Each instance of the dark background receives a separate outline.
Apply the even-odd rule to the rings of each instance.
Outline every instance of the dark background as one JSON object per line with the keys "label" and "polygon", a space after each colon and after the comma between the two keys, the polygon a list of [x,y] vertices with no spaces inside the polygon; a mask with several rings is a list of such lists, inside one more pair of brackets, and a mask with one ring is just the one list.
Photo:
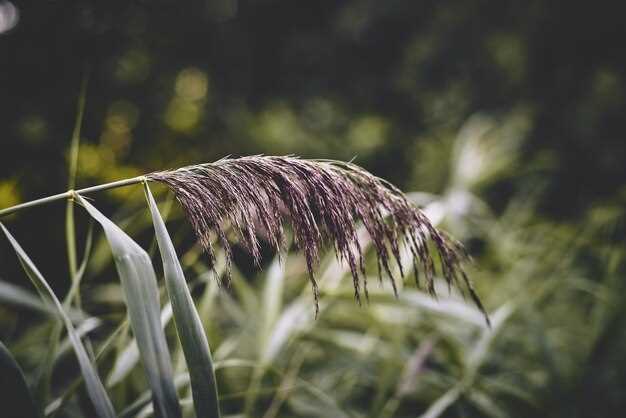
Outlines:
{"label": "dark background", "polygon": [[[23,196],[32,196],[63,188],[65,168],[62,162],[73,124],[77,94],[86,67],[90,69],[84,141],[99,143],[107,114],[116,101],[128,103],[137,115],[133,118],[132,137],[123,153],[114,156],[117,162],[153,169],[183,161],[207,161],[229,154],[270,153],[295,153],[310,157],[358,158],[359,163],[406,188],[420,184],[410,180],[418,138],[445,127],[456,128],[475,111],[501,114],[522,105],[528,111],[531,125],[524,155],[529,164],[541,153],[550,154],[551,203],[546,202],[553,215],[578,216],[592,201],[613,197],[624,183],[626,149],[622,135],[625,63],[623,39],[626,32],[619,12],[607,3],[562,2],[324,1],[305,3],[289,1],[223,1],[211,2],[71,2],[67,1],[17,2],[21,18],[15,29],[0,38],[3,145],[0,175],[4,178],[19,178]],[[206,99],[200,106],[201,119],[187,129],[172,129],[163,120],[176,76],[186,68],[197,68],[210,82]],[[341,136],[350,119],[366,115],[382,119],[391,127],[377,152],[359,152]],[[278,140],[254,126],[253,121],[287,108],[307,137]],[[338,107],[343,116],[324,127],[306,112],[315,113],[317,99],[325,101],[316,107]]]}

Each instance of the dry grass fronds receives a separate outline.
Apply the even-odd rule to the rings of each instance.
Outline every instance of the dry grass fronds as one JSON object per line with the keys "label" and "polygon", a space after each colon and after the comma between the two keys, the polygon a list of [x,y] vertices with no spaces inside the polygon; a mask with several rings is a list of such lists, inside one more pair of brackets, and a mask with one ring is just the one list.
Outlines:
{"label": "dry grass fronds", "polygon": [[296,244],[304,253],[318,312],[319,294],[314,272],[324,242],[332,243],[338,258],[349,266],[352,275],[356,301],[361,304],[362,293],[368,299],[368,293],[363,250],[357,237],[357,224],[361,221],[371,238],[377,258],[379,280],[385,273],[397,295],[397,286],[390,264],[396,262],[403,277],[405,272],[400,260],[400,247],[405,245],[412,253],[416,284],[420,287],[419,269],[424,272],[426,288],[431,295],[436,296],[434,281],[435,265],[427,242],[432,242],[441,262],[440,270],[448,285],[466,289],[478,308],[486,313],[480,301],[461,265],[468,257],[462,245],[434,227],[420,209],[409,203],[402,192],[394,186],[351,163],[323,160],[305,160],[294,157],[253,156],[240,158],[226,158],[213,163],[194,165],[170,171],[156,172],[145,176],[150,180],[164,183],[174,192],[197,236],[207,253],[212,266],[216,261],[210,238],[211,231],[216,234],[230,265],[231,249],[226,234],[226,226],[232,227],[257,264],[260,260],[260,247],[256,232],[260,228],[276,251],[280,252],[284,241],[283,220],[291,222]]}

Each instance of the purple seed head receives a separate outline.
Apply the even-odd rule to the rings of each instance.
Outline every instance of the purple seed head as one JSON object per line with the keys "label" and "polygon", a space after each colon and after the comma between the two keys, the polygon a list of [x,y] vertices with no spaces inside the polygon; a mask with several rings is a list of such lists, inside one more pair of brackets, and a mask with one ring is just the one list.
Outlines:
{"label": "purple seed head", "polygon": [[[285,220],[291,224],[296,245],[303,251],[314,295],[317,314],[319,294],[314,272],[325,242],[332,243],[338,258],[349,266],[353,280],[356,301],[360,304],[362,296],[368,297],[363,249],[357,237],[357,225],[361,222],[371,238],[377,259],[379,280],[385,274],[397,296],[396,280],[392,273],[391,263],[396,262],[403,277],[405,272],[400,259],[400,250],[403,245],[409,249],[413,259],[414,273],[417,287],[425,286],[430,295],[436,296],[434,281],[435,266],[428,243],[432,242],[440,261],[440,270],[447,283],[466,290],[475,304],[488,318],[471,282],[461,267],[468,256],[461,244],[433,226],[421,210],[410,203],[401,191],[394,186],[349,162],[306,160],[288,156],[251,156],[240,158],[226,158],[213,163],[190,166],[171,171],[155,172],[146,176],[149,180],[163,183],[171,189],[180,203],[200,242],[208,255],[210,266],[215,265],[215,254],[209,235],[214,232],[225,252],[227,263],[227,278],[230,278],[231,249],[225,230],[230,226],[237,234],[241,243],[258,265],[261,256],[257,232],[261,232],[278,253],[283,245]],[[425,283],[419,280],[419,270],[424,271]]]}

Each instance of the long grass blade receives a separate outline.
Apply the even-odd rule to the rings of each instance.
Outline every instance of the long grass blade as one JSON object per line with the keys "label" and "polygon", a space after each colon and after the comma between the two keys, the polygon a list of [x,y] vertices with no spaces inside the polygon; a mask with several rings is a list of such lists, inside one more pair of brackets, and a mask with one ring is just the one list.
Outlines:
{"label": "long grass blade", "polygon": [[267,349],[271,342],[270,339],[272,337],[276,322],[280,315],[282,310],[284,285],[285,266],[281,264],[280,260],[277,256],[268,269],[266,281],[263,291],[262,314],[262,323],[259,338],[259,347],[260,351],[259,356],[261,363],[267,363]]}
{"label": "long grass blade", "polygon": [[270,356],[268,358],[269,348],[272,344],[271,338],[274,334],[275,325],[277,320],[281,313],[284,283],[284,265],[282,265],[277,255],[268,270],[267,279],[262,294],[262,299],[260,317],[260,323],[257,327],[258,331],[258,355],[259,363],[252,375],[248,393],[246,397],[245,406],[245,412],[249,414],[252,410],[261,386],[262,379],[270,362]]}
{"label": "long grass blade", "polygon": [[[69,386],[66,391],[47,405],[44,411],[46,416],[53,416],[67,402],[69,398],[76,390],[82,381],[81,377],[77,377]],[[129,326],[128,319],[124,319],[118,326],[99,347],[94,357],[96,362],[97,362],[111,350],[114,345],[113,342],[122,334],[126,332]]]}
{"label": "long grass blade", "polygon": [[76,199],[103,228],[111,248],[126,300],[131,327],[137,341],[143,364],[153,395],[155,415],[160,418],[181,418],[181,411],[174,384],[171,359],[160,319],[159,295],[155,272],[148,254],[134,241],[117,226],[80,195],[76,195]]}
{"label": "long grass blade", "polygon": [[56,316],[57,313],[54,307],[39,298],[30,292],[20,287],[4,281],[0,280],[0,301],[4,304],[9,304],[39,312]]}
{"label": "long grass blade", "polygon": [[56,307],[64,324],[77,357],[80,368],[84,378],[87,391],[94,405],[95,410],[99,417],[104,418],[114,418],[115,414],[114,409],[94,366],[91,362],[83,345],[70,319],[62,305],[45,279],[23,249],[1,222],[0,227],[16,252],[20,262],[31,281],[43,298],[47,298],[52,301]]}
{"label": "long grass blade", "polygon": [[[80,135],[84,114],[88,77],[85,75],[81,84],[77,107],[77,113],[69,150],[68,185],[68,189],[73,190],[76,184],[76,181],[80,143]],[[66,238],[67,252],[70,275],[73,281],[76,280],[77,270],[77,261],[76,240],[75,227],[74,206],[72,201],[68,200],[66,204]],[[81,302],[78,298],[76,302]],[[78,303],[79,308],[81,303]]]}
{"label": "long grass blade", "polygon": [[430,406],[419,418],[437,418],[441,416],[448,408],[458,400],[462,393],[460,386],[453,386],[433,403]]}
{"label": "long grass blade", "polygon": [[[102,321],[95,317],[91,317],[86,319],[76,326],[76,332],[79,338],[83,339],[91,333],[103,325]],[[59,361],[63,356],[71,350],[71,339],[68,337],[60,342],[56,354],[55,363]],[[94,358],[92,354],[91,358]]]}
{"label": "long grass blade", "polygon": [[93,243],[93,222],[90,222],[85,242],[83,257],[81,262],[76,272],[72,277],[72,283],[70,289],[66,295],[65,299],[63,302],[65,307],[67,307],[71,304],[73,299],[76,298],[76,305],[80,308],[82,308],[80,301],[80,285],[83,277],[86,270],[87,264],[90,259],[91,251]]}
{"label": "long grass blade", "polygon": [[7,348],[0,341],[0,386],[2,389],[0,392],[0,404],[11,406],[4,409],[2,417],[9,418],[40,418],[41,414],[35,404],[32,395],[27,386],[22,370]]}
{"label": "long grass blade", "polygon": [[217,387],[211,354],[206,335],[186,282],[182,268],[170,237],[148,185],[144,183],[145,192],[152,218],[159,249],[162,257],[165,281],[172,307],[173,317],[186,361],[188,366],[195,410],[198,417],[219,418],[220,414]]}
{"label": "long grass blade", "polygon": [[[140,356],[139,350],[136,339],[133,338],[129,343],[117,356],[113,367],[106,381],[106,385],[110,388],[123,381],[139,362]],[[161,311],[161,324],[164,329],[172,317],[171,304],[167,303]]]}

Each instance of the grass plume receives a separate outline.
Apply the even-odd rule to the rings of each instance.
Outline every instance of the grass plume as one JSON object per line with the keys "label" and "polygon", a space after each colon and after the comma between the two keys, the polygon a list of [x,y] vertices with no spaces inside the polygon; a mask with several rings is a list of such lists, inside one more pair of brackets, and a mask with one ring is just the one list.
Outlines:
{"label": "grass plume", "polygon": [[171,189],[182,206],[200,242],[207,252],[210,264],[214,265],[216,260],[211,237],[214,232],[226,254],[227,264],[231,263],[232,253],[226,232],[228,226],[233,228],[243,246],[252,256],[256,264],[260,262],[260,246],[257,232],[263,232],[272,246],[279,254],[284,244],[284,220],[292,225],[296,245],[304,252],[308,272],[318,313],[319,292],[314,273],[324,243],[332,243],[338,258],[349,266],[352,275],[356,301],[360,304],[363,296],[368,299],[368,287],[363,250],[357,235],[357,225],[361,221],[371,238],[377,259],[379,280],[386,275],[397,295],[396,279],[392,272],[391,263],[396,262],[402,277],[405,273],[400,258],[401,246],[406,246],[412,254],[416,284],[421,287],[419,271],[424,271],[426,290],[436,297],[434,282],[435,265],[428,243],[432,243],[439,256],[441,273],[449,285],[466,290],[478,308],[488,317],[462,266],[468,256],[461,244],[433,226],[421,210],[410,203],[399,189],[352,163],[324,160],[306,160],[288,156],[252,156],[240,158],[226,158],[215,162],[148,174],[146,179],[163,183]]}

